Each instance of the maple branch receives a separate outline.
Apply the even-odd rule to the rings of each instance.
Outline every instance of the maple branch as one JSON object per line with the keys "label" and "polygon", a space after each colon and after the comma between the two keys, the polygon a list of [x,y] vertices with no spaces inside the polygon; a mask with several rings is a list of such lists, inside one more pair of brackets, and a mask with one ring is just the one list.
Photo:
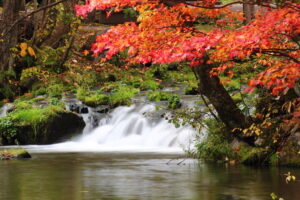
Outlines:
{"label": "maple branch", "polygon": [[237,1],[229,3],[224,5],[218,6],[206,6],[198,5],[184,1],[184,4],[191,6],[198,7],[198,8],[211,9],[220,9],[225,8],[229,6],[237,4],[250,5],[258,5],[264,7],[273,8],[271,9],[276,9],[277,7],[278,6],[273,6],[269,4],[261,4],[253,2],[249,2]]}
{"label": "maple branch", "polygon": [[3,30],[5,31],[2,33],[1,32],[0,38],[3,38],[4,36],[5,35],[11,31],[12,31],[13,28],[19,23],[23,20],[32,15],[34,15],[34,14],[44,10],[55,6],[66,1],[69,1],[67,0],[62,0],[55,2],[39,8],[40,9],[37,9],[29,13],[28,14],[21,17],[17,20],[9,27],[7,31]]}
{"label": "maple branch", "polygon": [[208,109],[211,115],[218,121],[220,121],[220,120],[216,115],[211,109],[203,94],[201,93],[200,92],[200,96],[203,101],[205,105]]}
{"label": "maple branch", "polygon": [[300,63],[300,61],[297,59],[293,57],[286,53],[278,51],[268,50],[262,50],[262,54],[263,53],[271,55],[278,54],[277,56],[281,56],[286,57],[290,59],[296,63]]}

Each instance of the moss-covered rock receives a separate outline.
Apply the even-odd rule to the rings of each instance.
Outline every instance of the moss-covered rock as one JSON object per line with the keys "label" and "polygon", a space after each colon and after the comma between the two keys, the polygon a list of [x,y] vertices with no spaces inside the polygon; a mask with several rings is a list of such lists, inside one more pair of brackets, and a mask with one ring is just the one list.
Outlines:
{"label": "moss-covered rock", "polygon": [[252,148],[250,147],[245,149],[240,152],[239,153],[241,157],[241,163],[245,164],[246,165],[256,165],[260,166],[262,165],[266,165],[270,164],[270,153],[268,150],[261,148]]}
{"label": "moss-covered rock", "polygon": [[31,158],[31,155],[24,149],[3,149],[5,150],[0,150],[0,160],[4,160],[17,159],[26,159]]}
{"label": "moss-covered rock", "polygon": [[108,95],[102,94],[93,94],[95,95],[85,97],[83,102],[88,106],[95,107],[97,107],[99,105],[109,105],[110,103],[110,99]]}
{"label": "moss-covered rock", "polygon": [[159,102],[160,101],[167,101],[171,96],[171,94],[167,92],[159,91],[153,91],[155,92],[151,92],[147,93],[148,100],[153,101]]}
{"label": "moss-covered rock", "polygon": [[196,82],[189,82],[189,83],[188,87],[185,88],[184,93],[187,95],[195,95],[199,94],[198,87]]}
{"label": "moss-covered rock", "polygon": [[0,133],[1,143],[4,145],[27,144],[49,144],[61,141],[69,138],[73,135],[82,131],[85,126],[85,124],[82,118],[76,114],[65,110],[61,107],[57,106],[48,106],[44,108],[37,108],[33,106],[29,107],[30,106],[24,104],[12,112],[6,117],[0,118]]}
{"label": "moss-covered rock", "polygon": [[278,159],[279,165],[290,166],[295,166],[300,167],[300,132],[296,132],[294,135],[290,136],[284,147],[279,151],[278,155]]}

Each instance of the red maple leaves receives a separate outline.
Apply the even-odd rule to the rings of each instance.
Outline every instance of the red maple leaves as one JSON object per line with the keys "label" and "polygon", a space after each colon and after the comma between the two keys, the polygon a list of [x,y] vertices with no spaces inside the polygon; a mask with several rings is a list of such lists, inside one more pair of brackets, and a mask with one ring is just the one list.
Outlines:
{"label": "red maple leaves", "polygon": [[[217,75],[232,67],[232,63],[237,61],[242,62],[255,59],[258,60],[258,64],[265,69],[249,82],[250,90],[259,85],[271,90],[274,95],[278,95],[281,91],[285,93],[299,81],[300,73],[300,66],[299,62],[300,52],[299,48],[300,22],[300,4],[290,4],[291,6],[260,12],[250,24],[237,28],[233,28],[237,21],[241,21],[242,17],[241,13],[232,13],[226,9],[206,9],[189,6],[182,4],[178,4],[172,7],[168,7],[158,1],[150,1],[138,0],[134,1],[102,0],[90,0],[83,6],[77,6],[77,15],[84,15],[93,9],[99,9],[104,10],[113,7],[118,10],[123,7],[134,6],[139,13],[139,24],[131,22],[113,27],[106,33],[98,36],[95,44],[93,44],[92,50],[96,56],[101,53],[105,52],[106,59],[110,59],[120,51],[127,51],[128,55],[128,62],[149,63],[165,63],[189,61],[192,66],[196,66],[204,62],[219,63],[220,67],[216,68],[212,71],[212,75]],[[197,27],[193,26],[193,22],[198,21],[208,20],[216,22],[218,27],[210,31],[200,31]],[[204,54],[206,57],[205,61],[203,58]]]}

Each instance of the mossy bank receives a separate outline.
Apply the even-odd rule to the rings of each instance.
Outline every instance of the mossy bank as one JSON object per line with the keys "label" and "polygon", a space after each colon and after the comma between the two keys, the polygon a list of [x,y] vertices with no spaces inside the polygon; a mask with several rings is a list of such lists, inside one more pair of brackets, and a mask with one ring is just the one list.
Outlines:
{"label": "mossy bank", "polygon": [[11,112],[5,117],[0,118],[0,144],[5,145],[11,145],[38,144],[49,144],[61,141],[69,138],[73,135],[82,131],[85,126],[85,124],[82,118],[76,114],[65,110],[63,106],[59,105],[46,105],[42,108],[36,107],[38,106],[31,101],[26,102],[22,100],[20,103],[16,103],[13,111]]}

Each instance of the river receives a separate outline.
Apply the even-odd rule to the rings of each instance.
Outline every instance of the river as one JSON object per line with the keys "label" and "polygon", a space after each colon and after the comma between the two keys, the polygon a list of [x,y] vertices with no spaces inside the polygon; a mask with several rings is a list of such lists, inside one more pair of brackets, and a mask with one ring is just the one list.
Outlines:
{"label": "river", "polygon": [[300,169],[278,168],[254,168],[243,166],[232,166],[224,164],[206,163],[192,159],[178,158],[183,156],[173,154],[109,152],[105,153],[45,153],[41,154],[33,153],[33,159],[22,161],[18,160],[2,161],[0,165],[0,200],[90,200],[157,199],[181,200],[185,199],[196,200],[268,200],[272,191],[288,200],[295,200],[299,199],[300,182],[286,184],[284,174],[290,172],[300,177]]}
{"label": "river", "polygon": [[[286,184],[284,174],[290,172],[300,178],[300,169],[268,167],[256,168],[239,165],[222,164],[202,162],[195,159],[186,159],[184,150],[189,150],[195,140],[196,131],[188,127],[176,128],[166,120],[161,118],[162,113],[157,113],[155,105],[135,105],[128,107],[119,107],[97,122],[97,127],[86,131],[82,135],[62,143],[50,145],[38,145],[22,146],[32,154],[32,159],[26,160],[12,160],[0,162],[0,200],[132,200],[147,199],[160,200],[265,200],[271,199],[270,194],[274,192],[286,200],[299,200],[300,181]],[[91,124],[95,120],[90,113],[85,119],[87,124]]]}

